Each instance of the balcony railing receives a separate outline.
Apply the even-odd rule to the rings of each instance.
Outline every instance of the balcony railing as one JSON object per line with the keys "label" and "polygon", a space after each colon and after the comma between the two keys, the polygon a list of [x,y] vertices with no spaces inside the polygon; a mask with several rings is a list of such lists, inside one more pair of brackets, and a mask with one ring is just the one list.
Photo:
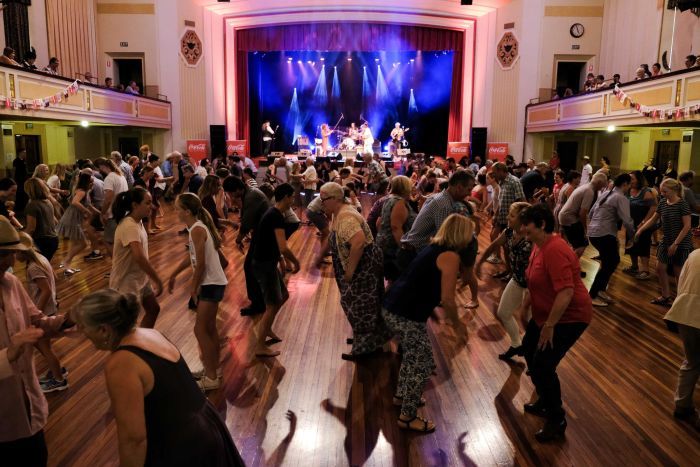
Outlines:
{"label": "balcony railing", "polygon": [[[46,119],[68,121],[85,120],[89,122],[167,129],[171,129],[171,105],[169,101],[142,96],[138,96],[120,92],[88,83],[80,83],[77,92],[66,97],[62,96],[60,102],[50,102],[48,106],[37,104],[39,100],[47,99],[63,92],[74,80],[39,72],[35,72],[12,66],[0,65],[0,95],[6,97],[6,102],[0,103],[0,119]],[[5,105],[8,100],[17,105]]]}
{"label": "balcony railing", "polygon": [[[664,75],[655,78],[626,83],[619,87],[630,98],[622,104],[611,88],[566,98],[527,106],[526,129],[528,133],[575,129],[600,128],[610,125],[627,126],[675,123],[676,124],[689,123],[695,126],[700,122],[700,77],[700,67]],[[669,118],[668,111],[683,109]],[[640,104],[641,109],[633,108],[629,101]]]}

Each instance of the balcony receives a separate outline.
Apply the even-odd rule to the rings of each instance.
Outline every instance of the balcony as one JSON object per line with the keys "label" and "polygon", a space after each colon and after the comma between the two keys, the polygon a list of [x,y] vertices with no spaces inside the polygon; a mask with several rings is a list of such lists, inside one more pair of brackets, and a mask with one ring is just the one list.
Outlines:
{"label": "balcony", "polygon": [[[700,68],[696,68],[674,72],[658,77],[623,84],[619,87],[634,102],[646,107],[646,110],[658,110],[655,116],[651,115],[647,116],[630,106],[629,100],[624,103],[620,102],[612,89],[582,94],[564,99],[528,105],[526,111],[526,132],[532,133],[581,129],[604,128],[610,125],[620,126],[663,125],[700,126],[700,113],[695,110],[700,104]],[[684,114],[669,118],[665,113],[677,108],[684,109]]]}
{"label": "balcony", "polygon": [[[76,92],[65,97],[61,94],[74,82],[70,79],[26,70],[12,66],[0,65],[0,95],[17,103],[24,103],[24,108],[0,102],[0,120],[19,119],[74,121],[84,120],[93,123],[124,125],[146,128],[171,129],[171,104],[167,101],[123,93],[87,83],[81,83]],[[39,99],[45,99],[57,95],[61,95],[61,102],[50,102],[48,106],[34,103]]]}

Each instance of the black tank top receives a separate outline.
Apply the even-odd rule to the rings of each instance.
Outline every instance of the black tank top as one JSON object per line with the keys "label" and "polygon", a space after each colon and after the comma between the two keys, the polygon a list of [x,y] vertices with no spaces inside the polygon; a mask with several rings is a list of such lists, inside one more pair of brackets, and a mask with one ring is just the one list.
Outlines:
{"label": "black tank top", "polygon": [[145,362],[153,372],[153,388],[144,399],[144,408],[149,451],[152,444],[156,445],[181,437],[194,417],[198,415],[206,402],[206,398],[195,382],[184,358],[180,354],[180,359],[174,363],[147,350],[131,345],[123,345],[116,350],[125,350],[135,354]]}
{"label": "black tank top", "polygon": [[433,309],[441,302],[441,272],[437,266],[436,262],[439,255],[448,249],[432,244],[422,250],[400,277],[389,289],[383,303],[384,308],[394,314],[414,321],[425,322],[430,316]]}

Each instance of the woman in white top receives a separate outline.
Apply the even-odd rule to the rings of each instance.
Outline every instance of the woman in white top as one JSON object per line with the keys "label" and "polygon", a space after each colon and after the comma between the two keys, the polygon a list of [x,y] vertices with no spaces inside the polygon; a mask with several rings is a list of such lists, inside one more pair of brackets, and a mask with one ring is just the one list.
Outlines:
{"label": "woman in white top", "polygon": [[[163,284],[149,260],[148,249],[148,236],[141,220],[151,215],[152,205],[152,198],[148,191],[142,187],[135,187],[130,190],[120,193],[116,198],[112,206],[113,219],[118,223],[115,233],[109,287],[124,294],[132,293],[139,297],[145,314],[139,326],[146,328],[153,328],[161,308],[156,298],[161,295],[163,290]],[[155,285],[155,291],[151,288],[150,281]]]}
{"label": "woman in white top", "polygon": [[194,374],[203,390],[217,389],[221,382],[217,370],[219,363],[219,340],[216,327],[216,317],[219,302],[223,299],[226,286],[228,282],[222,265],[221,238],[208,211],[204,209],[199,198],[192,193],[183,193],[176,198],[175,206],[179,219],[186,224],[189,235],[189,257],[181,262],[169,278],[169,292],[173,291],[177,275],[191,265],[193,272],[190,294],[197,304],[194,333],[200,347],[203,366],[202,373]]}

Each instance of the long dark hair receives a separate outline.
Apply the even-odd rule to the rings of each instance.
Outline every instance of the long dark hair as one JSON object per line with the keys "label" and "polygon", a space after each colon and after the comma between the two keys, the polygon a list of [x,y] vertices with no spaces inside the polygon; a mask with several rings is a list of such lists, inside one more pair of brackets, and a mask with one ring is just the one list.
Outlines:
{"label": "long dark hair", "polygon": [[148,192],[145,188],[138,186],[126,191],[122,192],[118,194],[112,206],[112,212],[114,220],[118,223],[132,211],[132,206],[134,203],[139,204],[143,201]]}
{"label": "long dark hair", "polygon": [[85,173],[81,173],[79,174],[77,183],[76,188],[84,191],[87,192],[89,188],[89,186],[92,181],[92,174]]}

